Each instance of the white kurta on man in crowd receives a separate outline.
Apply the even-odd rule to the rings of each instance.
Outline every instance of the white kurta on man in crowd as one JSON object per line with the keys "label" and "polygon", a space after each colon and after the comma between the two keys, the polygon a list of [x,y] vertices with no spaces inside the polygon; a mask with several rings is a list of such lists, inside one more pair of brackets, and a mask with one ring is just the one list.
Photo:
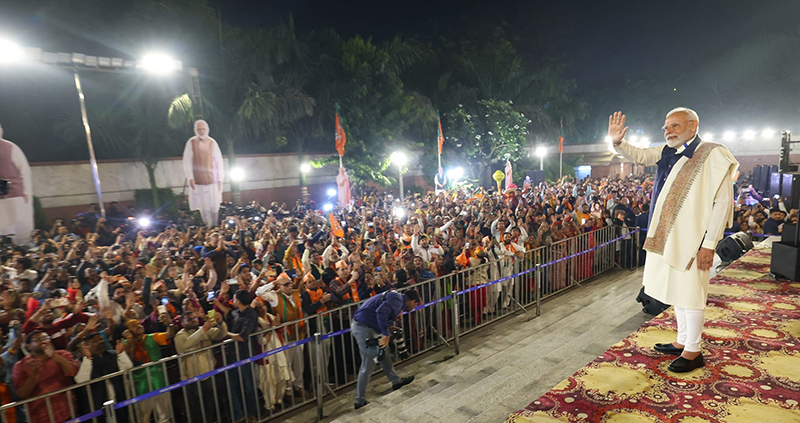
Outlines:
{"label": "white kurta on man in crowd", "polygon": [[2,138],[4,130],[0,126],[0,179],[9,181],[8,194],[0,197],[0,235],[11,235],[15,244],[25,244],[29,239],[34,227],[33,218],[33,202],[31,169],[25,155],[19,147],[13,143]]}
{"label": "white kurta on man in crowd", "polygon": [[739,165],[726,146],[702,140],[698,135],[699,117],[692,109],[676,108],[667,114],[664,129],[666,145],[649,148],[636,148],[624,140],[627,129],[624,115],[619,111],[609,117],[609,135],[617,151],[637,164],[657,167],[652,196],[650,221],[644,247],[647,252],[643,280],[646,294],[664,303],[674,306],[678,329],[677,342],[655,345],[655,349],[661,353],[681,355],[668,366],[670,371],[682,373],[704,366],[701,343],[710,272],[716,246],[724,235],[724,228],[732,226],[734,201],[733,188],[733,177]]}
{"label": "white kurta on man in crowd", "polygon": [[223,158],[217,142],[209,136],[209,125],[203,120],[197,120],[194,125],[195,136],[187,141],[183,155],[183,169],[190,186],[189,195],[189,205],[191,210],[198,210],[206,226],[210,228],[216,226],[218,222],[218,214],[222,197],[224,174]]}

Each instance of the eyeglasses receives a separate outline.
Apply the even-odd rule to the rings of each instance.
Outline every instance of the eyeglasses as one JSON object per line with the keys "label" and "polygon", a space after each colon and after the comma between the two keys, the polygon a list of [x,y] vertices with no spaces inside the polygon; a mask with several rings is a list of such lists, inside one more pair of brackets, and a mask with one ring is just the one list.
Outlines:
{"label": "eyeglasses", "polygon": [[[682,124],[678,123],[673,123],[669,125],[662,126],[662,131],[666,132],[668,129],[673,131],[678,129],[678,128],[682,126]],[[690,122],[695,120],[689,120],[686,122]]]}

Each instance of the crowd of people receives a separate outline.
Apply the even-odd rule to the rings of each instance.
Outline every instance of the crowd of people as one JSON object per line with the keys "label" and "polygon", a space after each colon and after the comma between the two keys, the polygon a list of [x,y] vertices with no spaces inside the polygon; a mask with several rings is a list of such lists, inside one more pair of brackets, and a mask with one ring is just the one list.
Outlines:
{"label": "crowd of people", "polygon": [[[490,281],[511,273],[525,252],[612,225],[620,229],[648,226],[652,177],[642,176],[623,179],[603,178],[577,182],[567,177],[554,184],[525,185],[502,192],[463,188],[399,199],[371,188],[359,193],[351,206],[323,213],[310,199],[300,199],[292,208],[274,203],[266,207],[254,203],[245,209],[223,208],[221,221],[206,225],[186,210],[176,219],[149,215],[149,225],[114,203],[104,219],[94,207],[70,221],[57,220],[49,230],[35,230],[27,244],[14,245],[5,237],[0,257],[3,282],[0,298],[0,323],[6,346],[0,358],[6,377],[0,381],[0,398],[3,404],[34,397],[122,370],[133,369],[133,395],[140,395],[314,334],[316,321],[288,326],[277,332],[261,332],[306,317],[327,312],[325,331],[335,331],[350,323],[332,315],[336,309],[393,289],[404,288],[488,262],[476,281]],[[285,407],[310,397],[309,354],[300,346],[229,372],[229,379],[210,378],[186,388],[193,399],[202,397],[201,406],[185,407],[177,391],[137,403],[139,417],[146,423],[154,413],[157,422],[178,420],[202,421],[201,414],[239,421],[251,420],[262,410]],[[115,377],[76,392],[83,400],[62,394],[30,404],[30,417],[33,422],[61,421],[96,409],[111,397],[117,401],[127,398],[122,379]],[[779,216],[781,205],[747,204],[751,194],[743,190],[737,205],[737,230],[770,233],[786,215],[796,222],[796,209]],[[337,343],[342,363],[331,363],[328,379],[340,382],[357,373],[359,360],[350,341]],[[498,284],[470,314],[475,320],[509,305],[508,284]],[[198,352],[172,366],[139,367],[176,354]],[[5,410],[8,422],[26,420],[20,409]],[[229,390],[230,402],[212,396]],[[554,281],[560,277],[557,271],[550,272]]]}

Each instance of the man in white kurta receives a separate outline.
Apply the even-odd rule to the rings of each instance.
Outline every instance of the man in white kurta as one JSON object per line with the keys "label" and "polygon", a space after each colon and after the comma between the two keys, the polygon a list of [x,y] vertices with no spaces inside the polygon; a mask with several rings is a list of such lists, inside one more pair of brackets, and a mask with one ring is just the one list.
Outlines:
{"label": "man in white kurta", "polygon": [[658,167],[654,184],[650,223],[644,246],[647,252],[643,283],[646,294],[664,303],[673,305],[678,328],[677,342],[655,345],[655,349],[661,353],[681,355],[668,366],[670,371],[682,373],[704,366],[701,350],[702,330],[709,283],[709,273],[717,243],[723,238],[725,228],[732,225],[734,200],[733,189],[733,177],[739,164],[725,146],[705,141],[698,136],[699,118],[691,109],[677,108],[668,113],[664,127],[665,145],[649,148],[637,148],[625,141],[625,116],[618,112],[609,117],[609,134],[617,151],[637,164]]}
{"label": "man in white kurta", "polygon": [[194,125],[195,135],[187,141],[183,155],[183,169],[190,186],[189,195],[189,205],[191,210],[198,210],[206,226],[211,227],[217,226],[219,208],[222,201],[222,194],[224,174],[223,158],[217,142],[209,136],[209,126],[204,120],[197,120]]}
{"label": "man in white kurta", "polygon": [[0,179],[9,181],[9,195],[0,196],[0,235],[13,235],[12,239],[15,244],[23,244],[30,240],[30,236],[34,227],[33,218],[33,202],[31,169],[25,155],[19,147],[12,142],[2,139],[3,133],[2,127],[0,127]]}

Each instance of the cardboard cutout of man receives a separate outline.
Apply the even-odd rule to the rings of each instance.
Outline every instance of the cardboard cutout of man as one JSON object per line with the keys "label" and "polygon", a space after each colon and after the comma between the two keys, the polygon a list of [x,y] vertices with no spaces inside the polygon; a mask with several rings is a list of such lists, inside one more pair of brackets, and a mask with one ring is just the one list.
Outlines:
{"label": "cardboard cutout of man", "polygon": [[13,143],[2,138],[3,130],[0,125],[0,179],[10,181],[8,195],[0,196],[0,235],[11,235],[15,244],[23,244],[29,240],[34,227],[33,216],[33,202],[31,168],[25,155],[19,147]]}
{"label": "cardboard cutout of man", "polygon": [[216,141],[209,136],[209,126],[205,120],[197,120],[194,125],[195,136],[187,141],[183,155],[183,167],[185,176],[189,181],[190,188],[189,195],[189,205],[191,210],[199,210],[206,227],[213,227],[217,225],[219,208],[222,201],[222,194],[224,175],[224,166],[221,151]]}
{"label": "cardboard cutout of man", "polygon": [[435,194],[437,195],[445,190],[447,183],[447,177],[443,170],[444,169],[440,166],[437,173],[434,178],[435,188]]}

